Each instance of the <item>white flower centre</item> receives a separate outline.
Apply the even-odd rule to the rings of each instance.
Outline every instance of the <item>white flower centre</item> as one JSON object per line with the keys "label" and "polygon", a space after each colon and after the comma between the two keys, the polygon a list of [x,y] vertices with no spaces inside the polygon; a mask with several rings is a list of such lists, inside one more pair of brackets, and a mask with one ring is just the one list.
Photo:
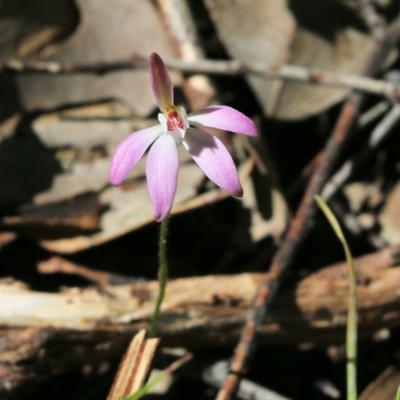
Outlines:
{"label": "white flower centre", "polygon": [[186,131],[189,126],[186,113],[183,107],[179,110],[176,106],[171,105],[163,111],[163,113],[158,114],[158,119],[165,132],[172,136],[177,144],[181,144],[184,139]]}

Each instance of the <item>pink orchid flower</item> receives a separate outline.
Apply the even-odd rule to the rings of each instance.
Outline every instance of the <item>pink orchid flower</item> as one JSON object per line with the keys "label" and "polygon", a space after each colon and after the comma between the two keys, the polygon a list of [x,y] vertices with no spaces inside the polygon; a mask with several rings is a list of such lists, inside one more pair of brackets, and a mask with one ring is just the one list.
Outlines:
{"label": "pink orchid flower", "polygon": [[244,134],[254,137],[258,136],[258,131],[254,123],[247,117],[238,111],[228,106],[211,106],[187,115],[184,109],[176,107],[173,103],[173,85],[168,71],[164,63],[158,54],[152,53],[150,57],[150,74],[152,90],[161,112],[158,115],[159,125],[138,131],[130,135],[119,144],[113,157],[110,173],[110,182],[118,187],[150,146],[146,167],[146,172],[148,187],[156,221],[161,221],[169,214],[176,194],[179,164],[177,146],[182,143],[194,160],[210,180],[233,196],[241,197],[243,192],[235,165],[230,154],[221,141],[212,135],[195,127],[201,125]]}

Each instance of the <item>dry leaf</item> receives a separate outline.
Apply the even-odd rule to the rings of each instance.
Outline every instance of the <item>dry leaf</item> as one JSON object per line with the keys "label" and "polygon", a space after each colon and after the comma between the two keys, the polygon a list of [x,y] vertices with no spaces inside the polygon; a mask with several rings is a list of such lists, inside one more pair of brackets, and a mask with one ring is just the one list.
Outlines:
{"label": "dry leaf", "polygon": [[[142,180],[133,185],[118,187],[110,187],[103,192],[100,197],[100,202],[109,207],[102,216],[100,223],[101,231],[88,236],[78,236],[69,239],[49,240],[40,242],[41,245],[47,249],[61,253],[71,253],[87,249],[106,242],[136,229],[154,221],[153,210],[148,193],[146,180]],[[176,206],[196,196],[197,188],[204,176],[202,172],[197,166],[192,163],[181,166],[179,174],[178,189],[175,201]]]}
{"label": "dry leaf", "polygon": [[[48,250],[60,253],[72,253],[88,249],[116,238],[154,221],[153,210],[149,198],[146,180],[136,182],[135,185],[127,185],[116,188],[108,188],[100,195],[100,200],[103,204],[108,205],[108,209],[103,213],[100,223],[101,231],[91,235],[55,240],[41,241],[39,244]],[[180,166],[177,194],[171,211],[172,215],[214,203],[228,197],[227,193],[220,189],[214,189],[197,196],[197,189],[204,178],[203,172],[193,163],[188,163]],[[246,162],[239,169],[240,180],[244,184],[248,180],[252,167],[252,162]]]}
{"label": "dry leaf", "polygon": [[156,120],[142,120],[137,118],[133,118],[132,112],[125,106],[117,102],[107,102],[99,104],[74,108],[63,111],[45,114],[41,115],[32,122],[32,128],[43,144],[50,148],[67,147],[89,150],[99,146],[114,145],[118,143],[133,131],[143,129],[158,123]]}
{"label": "dry leaf", "polygon": [[145,339],[146,334],[145,330],[141,330],[133,338],[122,360],[120,365],[112,387],[106,400],[119,400],[138,391],[144,384],[149,373],[154,356],[161,338]]}
{"label": "dry leaf", "polygon": [[[163,56],[173,56],[165,28],[151,0],[134,1],[130,0],[116,0],[111,3],[106,0],[78,0],[77,4],[80,10],[81,18],[81,23],[74,36],[49,58],[49,60],[65,63],[84,63],[109,62],[128,58],[136,54],[146,56],[154,51],[158,52]],[[148,71],[143,71],[122,71],[101,76],[86,74],[67,76],[31,75],[18,77],[21,101],[25,109],[51,109],[67,104],[97,101],[101,99],[117,98],[126,102],[134,111],[137,115],[146,116],[157,106],[150,88]]]}
{"label": "dry leaf", "polygon": [[0,53],[2,58],[24,58],[36,56],[42,52],[48,52],[50,46],[64,39],[75,30],[79,19],[77,10],[73,1],[69,0],[38,0],[26,2],[25,0],[3,0],[1,4],[0,27],[2,34],[0,45]]}
{"label": "dry leaf", "polygon": [[[362,26],[357,17],[356,12],[339,3],[304,0],[293,2],[282,0],[237,0],[230,2],[223,0],[205,0],[220,37],[232,57],[245,62],[250,61],[261,63],[268,68],[280,66],[286,63],[333,71],[357,74],[361,72],[373,43],[372,39],[360,30]],[[349,90],[321,87],[295,82],[269,81],[259,77],[248,77],[249,81],[263,107],[265,115],[281,119],[298,119],[319,113],[343,99]]]}
{"label": "dry leaf", "polygon": [[99,203],[97,194],[91,193],[87,193],[73,199],[57,203],[40,206],[34,205],[29,205],[21,207],[19,216],[4,217],[1,221],[1,226],[10,230],[14,229],[36,238],[40,238],[51,237],[49,238],[75,236],[87,232],[92,232],[99,229],[99,224],[100,214],[104,207]]}

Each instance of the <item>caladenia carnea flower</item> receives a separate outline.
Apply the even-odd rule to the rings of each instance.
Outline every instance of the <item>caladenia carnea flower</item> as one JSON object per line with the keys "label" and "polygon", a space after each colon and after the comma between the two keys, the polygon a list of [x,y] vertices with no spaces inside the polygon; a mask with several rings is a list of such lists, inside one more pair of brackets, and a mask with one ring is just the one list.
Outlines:
{"label": "caladenia carnea flower", "polygon": [[119,186],[146,151],[150,147],[147,159],[146,170],[149,191],[154,210],[155,219],[160,222],[169,214],[176,194],[179,164],[177,146],[182,143],[194,160],[210,180],[233,196],[241,197],[243,192],[235,165],[229,152],[218,138],[197,128],[200,125],[243,134],[254,137],[258,136],[258,131],[254,123],[247,117],[238,111],[228,106],[211,106],[187,115],[184,109],[173,104],[173,85],[168,71],[159,55],[153,52],[150,56],[150,74],[152,90],[161,112],[158,114],[159,125],[138,131],[125,138],[116,149],[112,162],[110,173],[110,180],[113,185]]}

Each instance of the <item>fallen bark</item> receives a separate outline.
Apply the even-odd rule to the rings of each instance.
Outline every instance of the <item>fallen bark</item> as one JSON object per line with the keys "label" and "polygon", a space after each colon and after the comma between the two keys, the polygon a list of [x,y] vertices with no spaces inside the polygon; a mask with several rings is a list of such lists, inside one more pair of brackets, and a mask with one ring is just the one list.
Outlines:
{"label": "fallen bark", "polygon": [[[100,286],[83,289],[72,288],[59,293],[43,293],[31,291],[20,283],[4,279],[0,284],[0,398],[14,398],[16,392],[19,398],[33,383],[37,383],[57,373],[61,373],[80,368],[84,365],[108,359],[119,359],[135,332],[148,326],[158,286],[156,281],[141,281],[130,284],[115,286],[110,285],[112,274],[107,278],[98,279]],[[261,280],[265,279],[266,274],[240,274],[231,276],[211,276],[176,279],[168,283],[159,326],[159,332],[163,339],[163,345],[189,347],[232,345],[237,340],[255,289]],[[299,281],[294,288],[289,286],[279,294],[268,318],[260,329],[260,340],[264,343],[296,344],[307,342],[315,342],[323,344],[343,342],[346,318],[348,289],[347,268],[343,262],[324,268]],[[400,266],[392,267],[400,261],[399,248],[387,248],[376,253],[357,259],[359,311],[359,328],[361,336],[369,335],[380,329],[400,325]],[[52,259],[47,263],[65,262],[59,259]],[[90,274],[86,268],[83,273]]]}
{"label": "fallen bark", "polygon": [[161,338],[146,339],[146,334],[145,330],[141,330],[133,338],[121,362],[109,394],[106,400],[118,400],[130,396],[138,391],[144,384],[149,374],[152,363]]}

